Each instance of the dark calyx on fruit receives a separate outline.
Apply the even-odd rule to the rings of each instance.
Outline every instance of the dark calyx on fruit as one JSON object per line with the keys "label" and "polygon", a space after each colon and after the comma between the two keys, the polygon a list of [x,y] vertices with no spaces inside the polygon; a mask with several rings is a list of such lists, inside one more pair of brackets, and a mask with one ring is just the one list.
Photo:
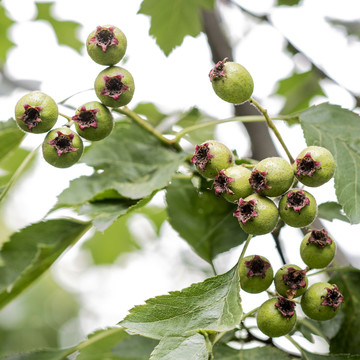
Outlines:
{"label": "dark calyx on fruit", "polygon": [[315,244],[318,248],[322,249],[323,248],[327,245],[329,244],[330,245],[332,244],[332,240],[325,229],[317,230],[313,229],[312,231],[311,229],[311,234],[308,240],[307,245],[308,245],[311,243]]}
{"label": "dark calyx on fruit", "polygon": [[121,94],[130,89],[129,88],[129,87],[122,82],[123,75],[118,75],[111,77],[105,75],[103,78],[105,82],[105,86],[103,90],[100,93],[100,95],[106,95],[111,97],[116,100],[120,97]]}
{"label": "dark calyx on fruit", "polygon": [[74,134],[72,132],[68,135],[64,134],[59,131],[57,131],[57,137],[56,137],[52,140],[48,142],[49,145],[54,146],[57,152],[58,156],[60,156],[64,153],[73,152],[79,150],[72,145],[72,139],[74,138]]}
{"label": "dark calyx on fruit", "polygon": [[207,164],[209,160],[210,159],[214,157],[210,152],[209,144],[207,143],[200,145],[196,145],[195,149],[195,153],[193,157],[191,158],[191,162],[197,166],[200,170],[204,171]]}
{"label": "dark calyx on fruit", "polygon": [[41,106],[35,107],[31,107],[30,105],[26,104],[24,106],[25,111],[23,116],[19,117],[18,119],[22,120],[30,131],[40,122],[41,122],[40,115],[42,108]]}
{"label": "dark calyx on fruit", "polygon": [[300,190],[296,192],[289,192],[287,195],[287,199],[285,209],[292,208],[293,208],[294,211],[299,212],[304,207],[309,204],[310,204],[310,200],[305,195],[304,191]]}
{"label": "dark calyx on fruit", "polygon": [[94,127],[92,128],[97,128],[96,114],[99,112],[99,109],[88,110],[87,111],[85,106],[82,106],[80,110],[79,114],[76,115],[72,117],[72,120],[78,123],[81,130],[85,128]]}
{"label": "dark calyx on fruit", "polygon": [[288,267],[288,273],[283,275],[283,280],[285,284],[289,287],[289,290],[287,290],[287,294],[288,298],[293,298],[296,294],[297,289],[306,287],[306,283],[305,278],[306,274],[306,270],[298,270],[292,267]]}
{"label": "dark calyx on fruit", "polygon": [[296,305],[295,302],[289,300],[281,296],[278,297],[278,301],[275,305],[282,315],[285,317],[291,318],[294,315],[295,311],[294,309]]}
{"label": "dark calyx on fruit", "polygon": [[209,74],[210,80],[211,81],[213,81],[214,77],[215,79],[217,78],[226,77],[225,69],[224,65],[228,58],[223,59],[225,60],[220,61],[211,69]]}
{"label": "dark calyx on fruit", "polygon": [[300,159],[296,159],[297,169],[296,175],[298,176],[302,175],[303,176],[307,176],[312,177],[314,173],[316,170],[321,168],[321,162],[317,161],[314,160],[309,152],[307,153],[306,153],[304,157]]}
{"label": "dark calyx on fruit", "polygon": [[94,43],[98,46],[101,47],[104,52],[106,51],[108,46],[117,45],[119,42],[115,36],[114,33],[114,27],[104,28],[98,25],[95,36],[93,36],[90,40],[90,42]]}
{"label": "dark calyx on fruit", "polygon": [[250,179],[249,177],[249,182],[253,189],[257,192],[262,191],[260,190],[270,189],[270,186],[267,185],[267,182],[266,177],[267,171],[264,171],[262,172],[255,169],[254,169],[251,174]]}
{"label": "dark calyx on fruit", "polygon": [[338,291],[338,287],[334,284],[332,289],[326,287],[327,293],[325,296],[322,296],[320,297],[324,299],[321,304],[322,305],[326,305],[334,308],[334,312],[338,306],[344,301],[343,299],[343,295]]}
{"label": "dark calyx on fruit", "polygon": [[264,279],[266,275],[265,273],[267,269],[271,266],[269,262],[263,260],[260,256],[256,255],[255,255],[252,260],[246,261],[245,262],[246,267],[248,268],[247,277],[260,276]]}
{"label": "dark calyx on fruit", "polygon": [[246,201],[241,198],[239,201],[238,208],[234,213],[233,215],[236,217],[244,224],[252,218],[258,216],[257,212],[255,210],[255,204],[257,200],[256,199],[252,199],[248,201]]}
{"label": "dark calyx on fruit", "polygon": [[228,186],[230,182],[234,181],[234,179],[226,175],[224,170],[221,170],[218,175],[214,178],[214,185],[215,193],[218,195],[220,195],[224,193],[232,195],[234,195],[234,193]]}

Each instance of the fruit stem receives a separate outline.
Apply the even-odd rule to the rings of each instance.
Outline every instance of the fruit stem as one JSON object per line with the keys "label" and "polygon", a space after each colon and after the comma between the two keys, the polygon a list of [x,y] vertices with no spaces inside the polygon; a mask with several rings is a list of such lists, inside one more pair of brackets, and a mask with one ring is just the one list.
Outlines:
{"label": "fruit stem", "polygon": [[152,126],[149,122],[145,120],[141,117],[135,112],[129,109],[129,108],[125,106],[121,108],[112,108],[112,111],[125,115],[128,117],[144,129],[146,130],[153,135],[164,144],[168,146],[172,147],[178,151],[183,151],[178,143],[174,143],[169,139],[165,137],[159,132],[154,128]]}
{"label": "fruit stem", "polygon": [[307,360],[308,358],[303,352],[303,350],[297,342],[291,338],[291,336],[287,334],[287,335],[284,336],[297,348],[297,350],[305,357],[303,358]]}
{"label": "fruit stem", "polygon": [[257,310],[261,307],[257,307],[252,310],[244,314],[243,315],[241,319],[242,322],[245,318],[246,318],[252,315],[256,312],[257,312]]}
{"label": "fruit stem", "polygon": [[315,272],[310,274],[307,274],[307,276],[312,276],[317,275],[324,272],[329,272],[342,271],[346,271],[347,268],[343,266],[335,267],[335,266],[333,267],[328,267]]}
{"label": "fruit stem", "polygon": [[252,239],[253,235],[249,234],[247,239],[245,243],[239,258],[238,263],[238,267],[240,263],[243,258],[244,258],[246,251],[251,239]]}
{"label": "fruit stem", "polygon": [[71,117],[68,116],[62,113],[59,113],[59,115],[67,119],[68,121],[67,123],[62,126],[65,126],[69,128],[74,124],[74,122]]}
{"label": "fruit stem", "polygon": [[281,145],[285,151],[288,157],[291,164],[293,164],[294,160],[290,153],[281,136],[270,117],[269,116],[267,110],[262,107],[257,101],[252,98],[249,99],[250,104],[252,104],[262,113],[266,120],[268,127],[272,130],[279,141]]}

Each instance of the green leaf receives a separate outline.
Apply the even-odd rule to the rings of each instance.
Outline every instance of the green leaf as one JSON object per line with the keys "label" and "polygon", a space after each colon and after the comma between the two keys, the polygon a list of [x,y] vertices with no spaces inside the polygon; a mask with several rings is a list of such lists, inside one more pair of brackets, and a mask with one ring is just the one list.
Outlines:
{"label": "green leaf", "polygon": [[157,346],[154,350],[151,355],[150,360],[169,360],[180,359],[203,360],[208,360],[209,356],[204,337],[198,333],[188,336],[182,336],[164,337]]}
{"label": "green leaf", "polygon": [[349,271],[338,271],[331,278],[329,282],[338,286],[339,290],[344,295],[344,302],[341,310],[345,316],[340,329],[335,337],[333,337],[330,343],[330,349],[331,353],[341,353],[360,354],[360,326],[359,322],[360,316],[360,289],[359,285],[360,281],[360,270],[350,267],[343,269]]}
{"label": "green leaf", "polygon": [[134,109],[134,110],[137,114],[144,115],[147,119],[150,124],[154,126],[156,126],[160,124],[167,116],[167,115],[163,113],[152,103],[139,103]]}
{"label": "green leaf", "polygon": [[170,7],[168,0],[143,0],[140,8],[139,13],[150,16],[151,20],[150,35],[154,36],[158,45],[167,56],[171,53],[174,48],[182,44],[184,37],[188,35],[195,37],[200,34],[202,30],[201,11],[204,9],[212,9],[214,6],[214,0],[172,0]]}
{"label": "green leaf", "polygon": [[302,355],[301,359],[304,360],[353,360],[358,360],[360,359],[359,355],[341,354],[336,354],[338,355],[333,354],[325,355],[311,353],[303,349],[302,350]]}
{"label": "green leaf", "polygon": [[83,42],[78,39],[77,34],[79,33],[81,25],[77,22],[71,21],[62,21],[55,19],[52,15],[52,7],[54,4],[52,1],[47,3],[36,3],[38,13],[36,19],[37,20],[43,20],[48,21],[53,28],[57,37],[59,44],[68,46],[80,53],[83,46]]}
{"label": "green leaf", "polygon": [[17,148],[21,142],[25,134],[24,132],[19,129],[14,119],[10,119],[5,122],[0,122],[0,161],[1,161]]}
{"label": "green leaf", "polygon": [[320,204],[318,207],[318,217],[325,219],[329,221],[333,221],[335,219],[341,220],[342,221],[349,222],[349,219],[342,213],[342,209],[341,205],[335,202],[327,202]]}
{"label": "green leaf", "polygon": [[4,306],[28,286],[45,271],[49,268],[56,259],[62,254],[65,249],[79,239],[89,228],[90,224],[68,219],[53,219],[31,225],[12,235],[8,241],[4,243],[0,251],[0,308]]}
{"label": "green leaf", "polygon": [[270,346],[259,347],[248,349],[244,349],[238,350],[230,347],[225,344],[219,344],[214,347],[214,358],[217,360],[290,360],[292,357],[288,354],[274,347]]}
{"label": "green leaf", "polygon": [[360,180],[360,145],[360,117],[356,114],[348,110],[343,109],[336,105],[331,105],[326,103],[309,108],[300,114],[301,124],[307,144],[322,146],[328,149],[333,154],[336,164],[335,177],[335,186],[338,202],[343,208],[346,215],[349,219],[351,223],[360,223]]}
{"label": "green leaf", "polygon": [[359,41],[360,37],[360,21],[347,21],[335,19],[329,19],[328,17],[327,21],[331,23],[333,25],[337,27],[344,28],[347,34],[347,35],[351,36],[352,35],[358,38]]}
{"label": "green leaf", "polygon": [[124,121],[116,124],[112,134],[100,142],[92,144],[82,159],[87,165],[94,167],[96,171],[91,176],[83,176],[71,182],[69,188],[63,191],[58,198],[57,207],[80,205],[85,204],[97,195],[111,189],[117,191],[121,196],[133,199],[141,199],[166,186],[186,155],[182,153],[176,153],[165,147],[152,135],[135,124]]}
{"label": "green leaf", "polygon": [[41,350],[24,353],[14,354],[1,358],[1,360],[64,360],[65,357],[69,354],[69,350],[65,349],[66,350],[48,349],[46,350]]}
{"label": "green leaf", "polygon": [[292,6],[297,5],[299,4],[301,0],[277,0],[277,6],[285,5],[288,6]]}
{"label": "green leaf", "polygon": [[189,287],[179,291],[170,292],[169,295],[163,295],[147,300],[145,305],[135,306],[120,324],[131,332],[157,339],[172,336],[183,336],[190,332],[205,330],[206,331],[229,331],[239,324],[242,314],[238,273],[237,266],[226,273],[215,277],[209,278],[200,283],[193,284]]}
{"label": "green leaf", "polygon": [[174,179],[167,190],[166,199],[168,206],[169,221],[171,225],[179,234],[194,250],[198,255],[211,264],[215,256],[232,248],[241,244],[246,240],[247,236],[241,229],[236,218],[234,218],[233,213],[236,209],[235,205],[228,202],[221,198],[215,196],[214,192],[207,190],[200,190],[192,184],[191,179]]}
{"label": "green leaf", "polygon": [[319,84],[321,78],[315,70],[311,70],[304,73],[294,73],[288,78],[280,80],[278,88],[276,94],[283,96],[286,100],[284,105],[280,113],[283,114],[288,114],[300,111],[305,109],[309,107],[310,102],[313,97],[318,95],[325,96]]}
{"label": "green leaf", "polygon": [[14,44],[9,38],[8,34],[8,30],[10,27],[14,22],[13,20],[9,19],[7,15],[6,14],[5,8],[0,3],[0,36],[1,40],[0,49],[0,65],[4,63],[5,63],[7,55],[8,50],[14,46]]}

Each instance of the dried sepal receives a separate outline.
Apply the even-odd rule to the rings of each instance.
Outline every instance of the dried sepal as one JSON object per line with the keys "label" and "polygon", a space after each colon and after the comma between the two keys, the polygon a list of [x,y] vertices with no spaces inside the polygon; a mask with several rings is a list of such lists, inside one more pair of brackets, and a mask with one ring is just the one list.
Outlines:
{"label": "dried sepal", "polygon": [[244,262],[245,266],[248,268],[247,277],[260,276],[265,279],[266,273],[265,275],[266,270],[270,268],[271,264],[268,262],[263,260],[259,255],[255,255],[251,260],[247,261]]}
{"label": "dried sepal", "polygon": [[300,212],[302,208],[306,207],[305,206],[310,204],[310,201],[308,197],[306,197],[305,193],[303,190],[299,190],[299,191],[292,192],[294,191],[290,191],[285,195],[287,196],[285,208],[286,210],[290,208],[297,212]]}
{"label": "dried sepal", "polygon": [[296,176],[307,176],[312,177],[316,170],[320,169],[321,167],[321,162],[319,161],[315,161],[312,157],[310,152],[307,152],[304,156],[303,158],[297,158],[296,161],[296,167],[297,171],[296,172]]}
{"label": "dried sepal", "polygon": [[191,159],[191,162],[201,170],[204,171],[207,164],[210,159],[214,157],[215,156],[210,153],[209,143],[205,143],[200,145],[196,145],[195,149],[195,153]]}
{"label": "dried sepal", "polygon": [[41,106],[37,106],[33,107],[28,104],[24,104],[24,114],[20,117],[16,118],[24,122],[27,128],[28,128],[31,132],[34,127],[36,127],[38,123],[42,121],[40,117],[40,112],[42,111],[43,107]]}
{"label": "dried sepal", "polygon": [[216,195],[226,194],[233,195],[234,195],[234,193],[229,187],[229,183],[233,182],[235,180],[225,174],[225,170],[224,169],[219,172],[219,173],[214,179],[214,187]]}
{"label": "dried sepal", "polygon": [[325,296],[321,296],[322,299],[324,299],[321,303],[321,305],[324,305],[332,307],[335,311],[342,302],[343,304],[344,300],[343,296],[339,291],[338,286],[334,284],[332,285],[333,287],[332,288],[326,287],[327,293]]}
{"label": "dried sepal", "polygon": [[79,149],[74,147],[72,141],[74,137],[74,133],[66,134],[65,134],[60,131],[56,131],[57,135],[57,137],[56,137],[50,141],[48,141],[48,144],[52,146],[56,149],[57,155],[60,156],[65,153],[73,152],[78,150]]}
{"label": "dried sepal", "polygon": [[241,223],[245,225],[249,220],[253,218],[258,216],[258,214],[255,209],[257,209],[255,205],[257,201],[256,199],[252,199],[246,202],[243,198],[239,199],[238,206],[237,210],[233,213],[234,217],[238,218]]}
{"label": "dried sepal", "polygon": [[78,123],[80,129],[83,130],[90,127],[97,128],[97,124],[96,115],[99,111],[99,109],[93,109],[87,110],[84,104],[80,109],[79,113],[72,117],[72,120]]}
{"label": "dried sepal", "polygon": [[312,243],[321,249],[325,247],[327,245],[331,245],[333,242],[328,233],[325,229],[318,230],[314,229],[311,230],[311,234],[308,240],[307,244],[308,246],[311,242]]}
{"label": "dried sepal", "polygon": [[114,33],[114,27],[107,27],[97,26],[96,32],[94,36],[89,40],[89,43],[93,43],[101,48],[104,53],[107,50],[108,46],[111,46],[119,44],[119,42]]}
{"label": "dried sepal", "polygon": [[290,318],[294,315],[295,311],[295,306],[296,306],[295,302],[287,299],[281,296],[280,295],[277,299],[279,300],[275,303],[275,305],[278,310],[282,315],[284,317]]}

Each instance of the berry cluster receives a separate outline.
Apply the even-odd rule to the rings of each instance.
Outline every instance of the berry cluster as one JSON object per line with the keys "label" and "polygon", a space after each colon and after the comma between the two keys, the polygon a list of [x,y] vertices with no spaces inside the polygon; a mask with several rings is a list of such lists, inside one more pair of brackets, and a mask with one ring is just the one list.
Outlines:
{"label": "berry cluster", "polygon": [[[127,40],[123,32],[113,25],[99,26],[89,34],[86,43],[87,51],[92,60],[101,65],[109,66],[99,73],[95,80],[94,86],[96,95],[100,101],[91,101],[79,106],[69,123],[59,128],[53,129],[59,115],[57,103],[49,96],[39,91],[28,93],[19,100],[15,107],[15,118],[18,125],[23,131],[36,134],[48,132],[42,144],[43,158],[54,167],[65,168],[72,166],[80,159],[84,147],[82,138],[91,141],[100,141],[110,134],[114,126],[114,120],[111,112],[108,107],[114,108],[126,105],[131,101],[135,89],[133,77],[126,69],[115,65],[122,59],[126,52]],[[69,129],[74,123],[75,131]]]}

